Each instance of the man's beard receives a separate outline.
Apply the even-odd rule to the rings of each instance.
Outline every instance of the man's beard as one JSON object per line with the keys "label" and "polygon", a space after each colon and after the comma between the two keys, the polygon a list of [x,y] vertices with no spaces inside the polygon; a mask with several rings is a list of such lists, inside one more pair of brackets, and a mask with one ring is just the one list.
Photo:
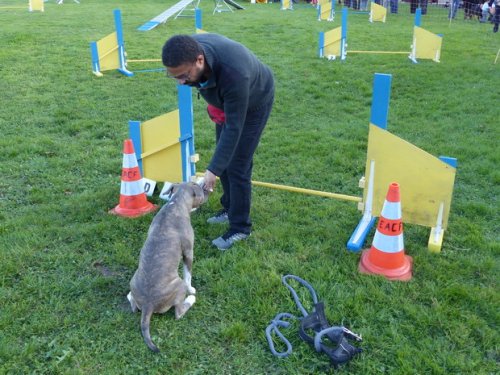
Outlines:
{"label": "man's beard", "polygon": [[204,72],[204,70],[202,70],[195,73],[196,75],[194,80],[185,81],[183,85],[187,85],[191,87],[200,87],[199,83],[202,79]]}

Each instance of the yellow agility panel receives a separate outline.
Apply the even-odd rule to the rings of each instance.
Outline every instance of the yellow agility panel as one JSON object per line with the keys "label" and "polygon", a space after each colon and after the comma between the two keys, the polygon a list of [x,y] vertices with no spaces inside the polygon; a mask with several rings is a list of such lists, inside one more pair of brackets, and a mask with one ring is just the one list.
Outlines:
{"label": "yellow agility panel", "polygon": [[330,2],[323,2],[325,3],[321,4],[321,11],[319,19],[320,20],[332,21],[332,3]]}
{"label": "yellow agility panel", "polygon": [[387,9],[384,7],[380,5],[373,2],[371,2],[370,17],[370,22],[386,22]]}
{"label": "yellow agility panel", "polygon": [[147,121],[141,124],[141,132],[143,173],[146,178],[156,181],[183,182],[181,149],[181,145],[179,141],[180,135],[179,110],[175,110]]}
{"label": "yellow agility panel", "polygon": [[418,26],[414,26],[413,51],[414,58],[431,59],[436,62],[439,62],[442,43],[442,37],[432,33]]}
{"label": "yellow agility panel", "polygon": [[39,11],[44,12],[44,0],[29,0],[29,11]]}
{"label": "yellow agility panel", "polygon": [[208,32],[202,29],[198,28],[196,28],[196,33],[199,34],[208,33]]}
{"label": "yellow agility panel", "polygon": [[341,56],[341,38],[342,28],[338,27],[334,29],[324,33],[325,37],[324,48],[324,57],[333,56]]}
{"label": "yellow agility panel", "polygon": [[118,45],[117,38],[117,34],[118,33],[114,32],[96,42],[97,46],[99,58],[100,70],[102,71],[116,69],[120,68],[120,63]]}
{"label": "yellow agility panel", "polygon": [[291,0],[281,0],[281,4],[282,4],[281,10],[293,9],[291,8],[293,8],[291,4]]}
{"label": "yellow agility panel", "polygon": [[[456,170],[455,168],[402,139],[377,126],[370,124],[365,176],[368,182],[370,178],[370,166],[372,159],[375,163],[374,170],[372,211],[374,216],[378,216],[382,209],[388,186],[393,182],[399,183],[401,195],[402,217],[404,222],[430,227],[434,227],[441,210],[442,217],[442,229],[446,230],[449,215]],[[367,189],[364,189],[364,201],[366,201]]]}

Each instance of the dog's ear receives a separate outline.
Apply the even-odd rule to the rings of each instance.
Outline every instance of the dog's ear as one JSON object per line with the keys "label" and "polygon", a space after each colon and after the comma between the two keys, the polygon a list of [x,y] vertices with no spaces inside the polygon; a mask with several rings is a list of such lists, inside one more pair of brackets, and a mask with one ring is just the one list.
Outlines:
{"label": "dog's ear", "polygon": [[180,184],[168,183],[168,185],[165,185],[162,190],[160,194],[160,198],[165,199],[163,200],[169,201],[175,193],[179,190]]}
{"label": "dog's ear", "polygon": [[177,193],[181,186],[181,184],[177,183],[173,184],[172,185],[172,186],[170,190],[170,194],[173,195]]}

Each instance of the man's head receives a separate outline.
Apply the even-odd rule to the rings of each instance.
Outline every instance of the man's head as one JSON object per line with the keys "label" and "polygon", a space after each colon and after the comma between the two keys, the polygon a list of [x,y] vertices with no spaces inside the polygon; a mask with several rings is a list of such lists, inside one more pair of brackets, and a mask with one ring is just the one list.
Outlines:
{"label": "man's head", "polygon": [[162,51],[162,61],[167,70],[167,75],[172,78],[177,80],[179,84],[194,85],[199,83],[204,72],[205,60],[202,48],[196,40],[190,36],[186,35],[177,35],[170,38],[164,45]]}

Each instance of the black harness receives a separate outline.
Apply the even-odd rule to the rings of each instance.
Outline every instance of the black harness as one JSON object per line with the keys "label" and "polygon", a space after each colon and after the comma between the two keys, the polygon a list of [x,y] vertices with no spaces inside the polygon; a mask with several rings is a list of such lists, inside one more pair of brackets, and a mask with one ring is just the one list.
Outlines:
{"label": "black harness", "polygon": [[[282,282],[290,291],[298,307],[304,316],[300,320],[299,334],[300,338],[313,346],[317,352],[324,353],[328,356],[333,366],[336,367],[347,362],[363,350],[354,346],[349,341],[362,341],[361,336],[354,333],[342,326],[330,326],[325,315],[323,302],[318,302],[316,293],[310,284],[298,277],[293,275],[287,275],[282,277]],[[266,335],[271,351],[275,356],[282,357],[288,356],[292,351],[292,347],[290,343],[279,330],[280,327],[286,328],[290,326],[289,322],[282,319],[287,318],[297,319],[294,315],[287,313],[280,313],[272,320],[270,325],[266,329]],[[301,304],[296,292],[286,281],[291,278],[295,280],[307,288],[312,296],[314,306],[312,312],[308,313]],[[287,348],[287,352],[277,352],[274,347],[272,336],[274,332],[285,344]]]}

